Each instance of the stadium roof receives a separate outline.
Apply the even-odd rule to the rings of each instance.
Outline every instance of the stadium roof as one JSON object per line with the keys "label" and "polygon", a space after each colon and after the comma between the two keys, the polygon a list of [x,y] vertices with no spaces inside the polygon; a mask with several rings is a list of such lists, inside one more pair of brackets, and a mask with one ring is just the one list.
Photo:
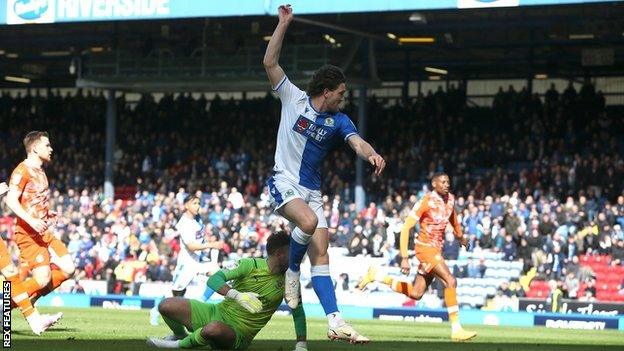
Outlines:
{"label": "stadium roof", "polygon": [[[304,79],[321,63],[331,63],[344,67],[353,81],[373,85],[378,82],[426,79],[433,75],[451,79],[526,78],[541,74],[551,77],[608,76],[624,75],[624,8],[622,2],[577,5],[484,9],[404,11],[307,15],[298,16],[286,39],[282,64],[294,79]],[[26,84],[14,79],[1,81],[0,87],[51,86],[75,86],[77,77],[82,86],[116,87],[131,90],[263,90],[267,87],[260,61],[267,41],[276,23],[276,16],[247,16],[135,21],[45,24],[22,26],[0,26],[0,77],[26,78],[31,82]]]}

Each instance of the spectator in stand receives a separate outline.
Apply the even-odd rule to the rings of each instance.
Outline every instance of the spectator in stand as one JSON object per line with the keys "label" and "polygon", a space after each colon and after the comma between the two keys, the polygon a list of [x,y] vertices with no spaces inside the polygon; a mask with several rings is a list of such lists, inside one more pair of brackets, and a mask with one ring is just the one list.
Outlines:
{"label": "spectator in stand", "polygon": [[460,245],[459,241],[455,237],[452,232],[447,232],[445,238],[442,251],[445,258],[449,260],[455,260],[459,257]]}
{"label": "spectator in stand", "polygon": [[616,243],[612,249],[612,257],[611,264],[614,266],[620,265],[624,266],[624,239],[618,239]]}
{"label": "spectator in stand", "polygon": [[567,297],[570,299],[577,299],[578,295],[578,291],[580,286],[580,283],[578,277],[576,277],[575,273],[571,272],[568,272],[565,279],[564,288],[567,292]]}
{"label": "spectator in stand", "polygon": [[515,261],[518,256],[518,251],[516,243],[514,242],[511,234],[509,234],[505,236],[505,241],[503,249],[503,255],[504,253],[503,259],[507,261]]}

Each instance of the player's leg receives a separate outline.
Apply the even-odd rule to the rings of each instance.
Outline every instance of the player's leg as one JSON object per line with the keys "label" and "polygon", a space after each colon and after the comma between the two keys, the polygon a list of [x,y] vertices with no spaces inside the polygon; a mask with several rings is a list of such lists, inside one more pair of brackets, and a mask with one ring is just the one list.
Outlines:
{"label": "player's leg", "polygon": [[307,350],[307,325],[305,313],[302,303],[296,309],[292,309],[292,315],[295,329],[296,341],[296,345],[294,351]]}
{"label": "player's leg", "polygon": [[329,328],[328,337],[332,339],[341,339],[356,343],[365,343],[370,341],[369,339],[355,331],[351,326],[344,321],[337,307],[337,302],[333,282],[330,275],[328,250],[329,238],[326,221],[322,213],[322,207],[319,219],[319,227],[316,231],[308,248],[308,254],[310,259],[311,265],[312,286],[321,304],[328,319]]}
{"label": "player's leg", "polygon": [[174,272],[172,291],[172,295],[175,297],[183,297],[189,284],[191,283],[196,274],[196,269],[188,264],[179,264],[176,268]]}
{"label": "player's leg", "polygon": [[[68,252],[66,247],[63,242],[53,237],[48,244],[48,270],[41,270],[41,276],[47,277],[49,273],[49,282],[36,293],[32,296],[35,300],[42,296],[46,295],[57,288],[74,274],[75,266],[71,257]],[[53,262],[56,266],[50,266],[49,262]],[[33,278],[35,274],[33,270]],[[51,237],[51,234],[47,234]]]}
{"label": "player's leg", "polygon": [[158,306],[158,310],[163,318],[168,327],[172,330],[174,338],[177,340],[187,336],[186,328],[192,331],[191,316],[191,305],[188,299],[177,297],[163,299]]}
{"label": "player's leg", "polygon": [[459,310],[457,301],[456,290],[457,285],[455,277],[453,276],[445,262],[442,260],[432,268],[431,273],[441,280],[445,286],[444,293],[444,298],[452,328],[452,341],[465,341],[473,338],[476,336],[476,332],[463,330],[459,320]]}
{"label": "player's leg", "polygon": [[32,277],[24,280],[24,285],[31,299],[35,299],[41,296],[41,291],[47,287],[51,280],[52,275],[50,265],[50,254],[47,247],[42,246],[42,241],[36,241],[31,237],[26,234],[17,233],[16,239],[20,253],[20,260],[27,263],[30,269]]}
{"label": "player's leg", "polygon": [[196,330],[185,338],[179,341],[179,346],[182,348],[186,348],[203,347],[207,345],[214,349],[227,350],[233,348],[236,343],[237,337],[236,333],[232,327],[220,321],[213,321],[208,324]]}
{"label": "player's leg", "polygon": [[293,271],[298,272],[302,261],[308,246],[317,228],[318,220],[315,213],[305,201],[299,198],[295,198],[279,209],[278,213],[290,221],[294,223],[295,227],[291,235],[291,241],[289,261],[289,268]]}
{"label": "player's leg", "polygon": [[376,281],[387,285],[395,291],[415,300],[420,300],[433,280],[433,275],[429,274],[417,274],[412,283],[398,277],[387,275],[385,274],[375,267],[371,267],[362,279],[358,284],[358,289],[362,290],[371,282]]}
{"label": "player's leg", "polygon": [[289,267],[285,274],[285,299],[288,305],[292,308],[296,308],[300,301],[300,265],[307,250],[308,245],[316,229],[318,221],[316,215],[304,200],[305,196],[300,192],[305,189],[286,179],[275,179],[275,177],[270,177],[267,181],[272,205],[278,213],[294,224],[295,228],[291,234],[289,262]]}
{"label": "player's leg", "polygon": [[[223,323],[217,309],[216,305],[203,303],[195,300],[191,300],[180,298],[167,298],[160,303],[159,308],[165,321],[175,334],[171,337],[163,339],[150,338],[147,342],[150,345],[163,348],[187,348],[200,347],[209,345],[213,348],[224,349],[231,349],[236,344],[237,336],[233,328]],[[193,331],[187,335],[184,328]]]}
{"label": "player's leg", "polygon": [[[307,196],[307,190],[296,183],[282,177],[277,178],[274,175],[267,180],[267,185],[269,189],[270,201],[276,212],[284,217],[294,224],[295,228],[291,236],[289,268],[295,272],[299,272],[300,265],[312,236],[317,228],[318,220],[316,215],[313,210],[305,200]],[[296,308],[298,304],[294,304],[291,308]]]}
{"label": "player's leg", "polygon": [[16,266],[12,263],[10,255],[4,241],[0,240],[0,271],[5,278],[5,280],[11,282],[11,297],[12,301],[24,316],[32,330],[37,335],[39,335],[59,319],[49,320],[47,315],[40,315],[37,309],[33,306],[29,297],[28,292],[23,282],[20,278],[19,272]]}

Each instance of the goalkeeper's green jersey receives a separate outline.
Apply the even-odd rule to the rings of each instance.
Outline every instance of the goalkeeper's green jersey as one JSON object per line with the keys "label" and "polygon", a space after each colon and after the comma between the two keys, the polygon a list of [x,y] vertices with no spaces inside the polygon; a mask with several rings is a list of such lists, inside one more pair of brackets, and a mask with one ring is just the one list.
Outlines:
{"label": "goalkeeper's green jersey", "polygon": [[230,269],[224,269],[211,277],[208,282],[209,287],[216,291],[220,289],[226,281],[233,281],[232,288],[240,292],[251,292],[256,293],[263,306],[261,312],[254,314],[246,310],[234,300],[227,298],[216,306],[225,321],[240,333],[242,337],[249,341],[266,325],[283,300],[284,292],[284,274],[272,274],[269,269],[266,258],[246,258],[238,261],[238,265]]}

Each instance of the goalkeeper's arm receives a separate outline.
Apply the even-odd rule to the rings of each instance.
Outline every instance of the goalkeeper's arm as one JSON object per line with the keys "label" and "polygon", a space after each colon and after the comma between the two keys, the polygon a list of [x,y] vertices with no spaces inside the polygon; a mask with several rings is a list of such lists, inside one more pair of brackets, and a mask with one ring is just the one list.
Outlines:
{"label": "goalkeeper's arm", "polygon": [[259,313],[262,309],[262,303],[258,298],[258,294],[253,292],[240,292],[226,284],[227,281],[243,277],[250,273],[253,263],[248,262],[248,260],[241,260],[236,268],[225,272],[221,270],[211,276],[207,283],[209,287],[218,293],[226,297],[234,300],[249,312],[254,313]]}

